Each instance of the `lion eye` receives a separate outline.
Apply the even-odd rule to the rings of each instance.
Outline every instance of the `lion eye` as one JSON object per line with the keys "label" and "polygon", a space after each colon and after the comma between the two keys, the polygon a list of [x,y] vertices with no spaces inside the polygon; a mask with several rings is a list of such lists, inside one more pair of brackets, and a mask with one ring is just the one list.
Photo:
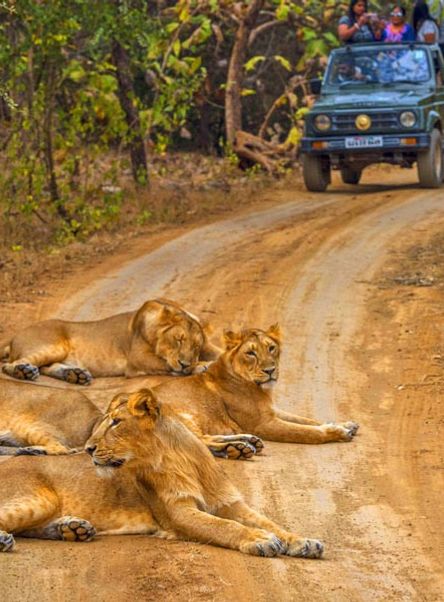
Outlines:
{"label": "lion eye", "polygon": [[116,426],[121,422],[121,419],[117,418],[113,418],[111,421],[111,427]]}
{"label": "lion eye", "polygon": [[271,353],[275,352],[276,348],[276,346],[274,345],[270,345],[269,348],[269,352]]}
{"label": "lion eye", "polygon": [[247,355],[251,357],[257,357],[256,352],[252,350],[250,350],[246,352],[246,356]]}

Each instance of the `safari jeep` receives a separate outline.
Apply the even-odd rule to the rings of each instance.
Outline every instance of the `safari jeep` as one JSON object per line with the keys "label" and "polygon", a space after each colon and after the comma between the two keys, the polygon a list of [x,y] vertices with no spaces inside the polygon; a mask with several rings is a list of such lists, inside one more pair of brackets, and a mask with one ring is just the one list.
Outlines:
{"label": "safari jeep", "polygon": [[331,169],[340,170],[342,179],[346,184],[358,184],[363,170],[369,164],[388,163],[410,168],[416,163],[420,185],[426,188],[438,188],[442,184],[444,176],[443,144],[444,140],[444,60],[438,46],[412,42],[398,44],[388,43],[354,44],[334,50],[330,56],[323,81],[311,80],[312,93],[320,95],[306,116],[304,136],[301,145],[304,183],[309,191],[325,191],[331,180]]}

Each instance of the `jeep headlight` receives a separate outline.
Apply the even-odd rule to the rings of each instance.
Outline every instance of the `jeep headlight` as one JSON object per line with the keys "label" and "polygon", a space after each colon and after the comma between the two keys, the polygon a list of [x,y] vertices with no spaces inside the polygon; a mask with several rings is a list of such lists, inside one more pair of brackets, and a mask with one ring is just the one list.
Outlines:
{"label": "jeep headlight", "polygon": [[402,126],[408,128],[412,128],[416,123],[417,119],[416,114],[412,111],[403,111],[400,115],[399,119]]}
{"label": "jeep headlight", "polygon": [[314,119],[314,125],[316,129],[323,132],[329,130],[331,127],[331,119],[328,115],[324,114],[318,114]]}

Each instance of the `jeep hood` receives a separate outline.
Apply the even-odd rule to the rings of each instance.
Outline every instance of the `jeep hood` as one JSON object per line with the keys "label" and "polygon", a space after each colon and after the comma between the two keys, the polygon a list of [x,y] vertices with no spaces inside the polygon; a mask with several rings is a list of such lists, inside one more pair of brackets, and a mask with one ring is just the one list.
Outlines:
{"label": "jeep hood", "polygon": [[367,90],[361,89],[353,93],[347,90],[347,94],[340,90],[335,94],[323,94],[316,102],[313,108],[317,111],[328,111],[340,109],[353,109],[357,110],[367,108],[391,108],[396,109],[407,106],[415,106],[424,104],[433,97],[433,92],[424,93],[424,90],[413,90],[409,89],[401,90]]}

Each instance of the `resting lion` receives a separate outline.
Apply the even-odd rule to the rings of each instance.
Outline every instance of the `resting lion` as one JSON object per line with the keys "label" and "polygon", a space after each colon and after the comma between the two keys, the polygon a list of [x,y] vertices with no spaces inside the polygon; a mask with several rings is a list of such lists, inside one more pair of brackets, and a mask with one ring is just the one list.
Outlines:
{"label": "resting lion", "polygon": [[86,449],[100,469],[105,469],[110,478],[100,479],[86,454],[40,458],[22,456],[0,465],[0,551],[11,551],[15,544],[13,535],[74,541],[88,541],[96,534],[141,533],[162,535],[166,532],[179,538],[222,546],[253,555],[269,556],[282,555],[317,558],[323,554],[323,544],[316,540],[302,538],[285,530],[247,506],[240,493],[229,480],[205,446],[166,408],[158,404],[152,392],[146,389],[128,395],[120,394],[112,401],[107,413],[87,443]]}
{"label": "resting lion", "polygon": [[77,390],[56,389],[52,387],[32,385],[26,383],[0,379],[0,455],[45,454],[53,455],[73,453],[78,448],[82,449],[95,423],[104,416],[85,395]]}
{"label": "resting lion", "polygon": [[[36,385],[4,379],[0,379],[0,456],[11,455],[55,455],[72,453],[83,448],[92,431],[93,426],[103,417],[103,413],[80,391]],[[256,437],[249,435],[237,435],[238,443],[227,448],[232,458],[240,457],[247,458],[263,448],[262,442]],[[212,438],[208,438],[207,444],[213,449],[211,444]],[[213,442],[218,442],[216,436]]]}
{"label": "resting lion", "polygon": [[72,383],[89,385],[93,376],[132,376],[152,374],[164,374],[187,375],[198,369],[199,363],[215,359],[219,351],[210,344],[199,319],[186,311],[174,302],[164,299],[155,299],[146,302],[136,311],[119,314],[101,320],[86,322],[71,322],[59,320],[49,320],[36,323],[14,336],[4,351],[4,356],[9,356],[9,361],[2,367],[5,373],[17,379],[35,380],[40,373]]}
{"label": "resting lion", "polygon": [[[192,376],[179,382],[170,380],[153,388],[161,403],[168,403],[185,425],[208,444],[215,455],[242,457],[242,447],[247,450],[254,443],[245,439],[245,434],[239,437],[239,433],[251,433],[266,440],[281,442],[315,444],[339,441],[351,441],[359,426],[353,422],[323,424],[314,420],[297,416],[274,407],[269,387],[278,379],[280,348],[280,334],[278,325],[273,325],[266,331],[255,329],[245,330],[239,333],[225,332],[225,351],[204,373]],[[249,453],[260,450],[262,445],[259,440],[259,449],[250,449]],[[236,450],[241,450],[236,456]]]}

